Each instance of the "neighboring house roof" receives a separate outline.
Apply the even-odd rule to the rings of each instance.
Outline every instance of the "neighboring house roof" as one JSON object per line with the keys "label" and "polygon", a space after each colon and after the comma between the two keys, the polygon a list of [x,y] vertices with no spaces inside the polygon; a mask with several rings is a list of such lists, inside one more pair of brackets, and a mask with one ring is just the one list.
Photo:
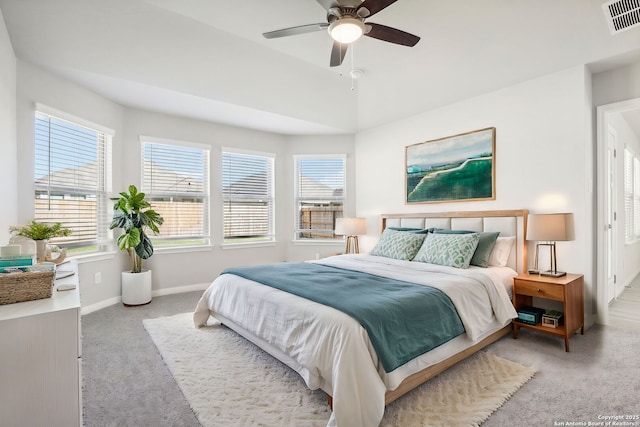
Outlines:
{"label": "neighboring house roof", "polygon": [[[146,174],[143,178],[142,188],[146,191],[151,194],[177,193],[186,195],[196,193],[202,193],[204,190],[204,184],[190,175],[171,170],[145,159],[145,170],[153,171],[153,182],[150,174]],[[95,161],[78,166],[62,169],[36,179],[35,182],[36,186],[45,186],[70,188],[74,187],[83,188],[95,188],[97,185],[97,165]]]}

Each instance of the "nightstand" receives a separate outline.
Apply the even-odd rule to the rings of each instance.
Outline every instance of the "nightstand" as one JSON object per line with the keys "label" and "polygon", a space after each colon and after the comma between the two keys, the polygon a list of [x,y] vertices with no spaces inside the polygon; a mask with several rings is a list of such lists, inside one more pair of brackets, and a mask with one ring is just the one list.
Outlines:
{"label": "nightstand", "polygon": [[533,325],[520,322],[513,320],[513,337],[517,340],[519,328],[527,328],[564,338],[566,351],[569,352],[569,339],[579,328],[584,335],[584,299],[583,288],[584,284],[583,275],[571,274],[558,278],[527,274],[523,274],[514,278],[513,295],[513,304],[516,309],[526,306],[533,306],[533,297],[558,301],[563,304],[564,323],[556,328],[548,327],[541,324]]}

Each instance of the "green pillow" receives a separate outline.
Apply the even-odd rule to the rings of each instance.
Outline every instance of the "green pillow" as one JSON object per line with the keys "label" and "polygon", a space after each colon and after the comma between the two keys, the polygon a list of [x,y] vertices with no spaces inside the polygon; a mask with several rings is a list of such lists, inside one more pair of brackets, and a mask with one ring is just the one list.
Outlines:
{"label": "green pillow", "polygon": [[383,232],[370,254],[371,255],[381,256],[401,260],[412,260],[420,248],[427,234],[418,234],[410,232],[393,230],[387,227]]}
{"label": "green pillow", "polygon": [[[479,235],[479,241],[475,252],[470,262],[471,265],[487,268],[490,255],[495,245],[499,232],[482,232],[477,234]],[[463,230],[434,229],[433,234],[464,234],[477,233],[473,231]]]}
{"label": "green pillow", "polygon": [[388,227],[386,228],[392,230],[396,231],[400,231],[412,233],[417,234],[426,234],[430,232],[429,229],[416,228],[406,227]]}
{"label": "green pillow", "polygon": [[478,233],[463,234],[457,233],[435,233],[428,234],[422,246],[413,261],[436,264],[460,268],[468,268],[472,257],[477,247],[479,239]]}

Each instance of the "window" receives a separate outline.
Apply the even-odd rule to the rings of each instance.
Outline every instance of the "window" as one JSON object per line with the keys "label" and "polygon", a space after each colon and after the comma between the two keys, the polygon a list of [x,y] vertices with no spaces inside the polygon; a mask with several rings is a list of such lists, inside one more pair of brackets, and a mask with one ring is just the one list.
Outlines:
{"label": "window", "polygon": [[111,203],[108,196],[111,184],[111,142],[113,131],[41,105],[37,105],[35,116],[35,135],[34,180],[35,193],[34,208],[34,219],[43,222],[59,222],[73,231],[69,237],[52,239],[53,243],[64,245],[71,254],[90,252],[106,251],[111,240],[110,223]]}
{"label": "window", "polygon": [[209,169],[210,149],[200,145],[141,136],[142,164],[143,173],[141,191],[145,192],[153,208],[162,216],[164,221],[157,236],[150,236],[156,247],[174,247],[200,245],[208,245],[210,241],[209,224]]}
{"label": "window", "polygon": [[274,155],[231,151],[225,148],[222,153],[222,177],[224,243],[232,243],[274,241]]}
{"label": "window", "polygon": [[624,202],[625,224],[625,243],[633,243],[640,238],[640,160],[629,148],[625,148],[624,153]]}
{"label": "window", "polygon": [[339,156],[295,156],[295,181],[296,213],[295,240],[320,239],[334,239],[335,219],[343,216],[343,210],[345,191],[345,155]]}

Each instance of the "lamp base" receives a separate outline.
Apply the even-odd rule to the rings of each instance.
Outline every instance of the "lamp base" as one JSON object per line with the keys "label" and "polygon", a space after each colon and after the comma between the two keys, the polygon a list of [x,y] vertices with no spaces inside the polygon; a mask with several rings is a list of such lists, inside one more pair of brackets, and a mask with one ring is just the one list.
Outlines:
{"label": "lamp base", "polygon": [[541,277],[542,276],[555,277],[562,277],[566,275],[568,273],[559,271],[554,271],[548,270],[550,271],[544,271],[540,272]]}
{"label": "lamp base", "polygon": [[[358,241],[358,237],[355,235],[350,235],[346,237],[346,243],[345,254],[354,253],[358,254],[359,252]],[[353,245],[352,247],[352,243],[353,241]]]}

